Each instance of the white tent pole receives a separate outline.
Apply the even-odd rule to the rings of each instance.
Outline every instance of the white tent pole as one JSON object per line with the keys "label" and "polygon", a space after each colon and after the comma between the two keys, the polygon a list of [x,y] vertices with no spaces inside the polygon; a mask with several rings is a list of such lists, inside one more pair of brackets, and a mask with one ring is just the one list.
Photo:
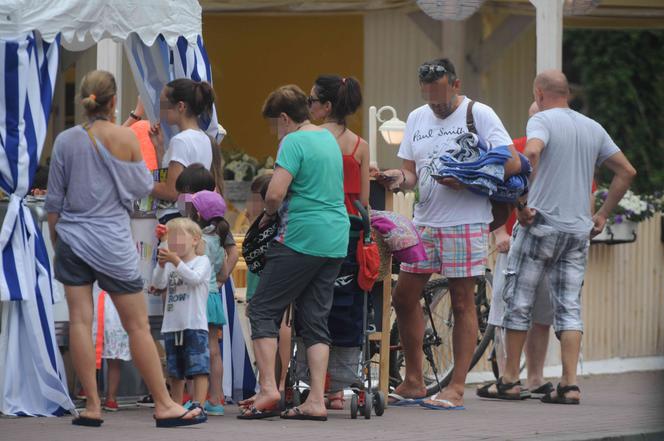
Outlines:
{"label": "white tent pole", "polygon": [[122,92],[122,71],[123,49],[122,44],[107,38],[99,41],[97,45],[97,69],[109,71],[115,77],[117,89],[115,118],[117,123],[122,123],[121,117],[122,101],[121,103]]}
{"label": "white tent pole", "polygon": [[539,73],[547,69],[557,69],[562,70],[562,48],[563,26],[563,12],[564,0],[529,0],[536,8],[537,62],[537,72]]}

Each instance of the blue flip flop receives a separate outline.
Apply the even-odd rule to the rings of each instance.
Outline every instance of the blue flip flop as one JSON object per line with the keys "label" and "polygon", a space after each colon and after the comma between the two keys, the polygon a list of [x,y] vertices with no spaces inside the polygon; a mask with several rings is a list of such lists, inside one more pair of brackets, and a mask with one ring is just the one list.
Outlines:
{"label": "blue flip flop", "polygon": [[440,399],[432,397],[428,400],[436,402],[443,404],[441,405],[432,404],[425,402],[423,399],[419,404],[419,405],[428,409],[437,410],[465,410],[465,406],[455,406],[451,401],[447,400]]}
{"label": "blue flip flop", "polygon": [[[390,406],[401,407],[418,405],[422,403],[423,398],[410,398],[404,397],[396,393],[390,393],[388,396],[388,405]],[[390,398],[395,401],[389,401]]]}

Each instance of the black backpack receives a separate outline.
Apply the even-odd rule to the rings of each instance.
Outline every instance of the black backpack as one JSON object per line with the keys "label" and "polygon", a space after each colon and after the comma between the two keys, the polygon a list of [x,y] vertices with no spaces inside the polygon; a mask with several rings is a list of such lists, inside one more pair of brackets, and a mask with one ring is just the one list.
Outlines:
{"label": "black backpack", "polygon": [[247,265],[248,270],[256,274],[260,274],[265,265],[266,257],[270,242],[276,237],[278,231],[279,225],[278,217],[264,229],[260,229],[259,226],[264,214],[262,212],[250,227],[245,236],[242,247],[242,254]]}

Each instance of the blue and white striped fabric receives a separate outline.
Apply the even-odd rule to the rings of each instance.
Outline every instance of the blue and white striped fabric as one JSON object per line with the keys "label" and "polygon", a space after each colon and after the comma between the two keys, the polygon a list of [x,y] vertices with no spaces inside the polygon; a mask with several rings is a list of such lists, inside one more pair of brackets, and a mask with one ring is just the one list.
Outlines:
{"label": "blue and white striped fabric", "polygon": [[[191,44],[184,37],[180,37],[175,46],[169,46],[164,38],[160,36],[152,46],[148,46],[135,34],[131,34],[125,42],[125,51],[142,100],[148,117],[152,121],[157,121],[159,117],[159,96],[164,86],[169,82],[178,78],[189,78],[196,81],[206,81],[212,84],[212,77],[210,63],[201,36],[198,36],[196,44]],[[200,121],[201,128],[207,132],[210,137],[219,143],[224,135],[218,129],[216,107],[213,107],[211,118]],[[162,126],[166,141],[176,133],[177,127],[167,127],[164,122]]]}
{"label": "blue and white striped fabric", "polygon": [[59,415],[66,409],[74,409],[68,394],[63,364],[56,344],[53,317],[53,295],[50,265],[42,234],[23,200],[29,190],[42,150],[47,128],[58,65],[59,51],[59,38],[50,44],[43,41],[38,34],[32,32],[13,39],[0,38],[0,187],[10,198],[0,234],[0,300],[5,301],[2,307],[2,333],[0,337],[0,412],[13,415]]}
{"label": "blue and white striped fabric", "polygon": [[256,391],[256,376],[248,353],[244,336],[240,322],[241,318],[237,312],[234,296],[234,285],[231,277],[220,290],[227,320],[227,324],[223,326],[223,337],[220,343],[223,363],[223,388],[225,395],[232,398],[234,402],[253,396]]}

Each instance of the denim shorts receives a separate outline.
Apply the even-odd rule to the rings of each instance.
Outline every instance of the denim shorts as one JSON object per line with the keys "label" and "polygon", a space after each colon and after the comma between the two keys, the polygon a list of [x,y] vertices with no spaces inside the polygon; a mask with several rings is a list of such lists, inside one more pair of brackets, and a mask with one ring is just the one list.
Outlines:
{"label": "denim shorts", "polygon": [[190,379],[194,376],[199,375],[209,375],[210,357],[208,343],[208,330],[189,330],[163,333],[164,337],[166,354],[167,372],[170,377],[178,379]]}

